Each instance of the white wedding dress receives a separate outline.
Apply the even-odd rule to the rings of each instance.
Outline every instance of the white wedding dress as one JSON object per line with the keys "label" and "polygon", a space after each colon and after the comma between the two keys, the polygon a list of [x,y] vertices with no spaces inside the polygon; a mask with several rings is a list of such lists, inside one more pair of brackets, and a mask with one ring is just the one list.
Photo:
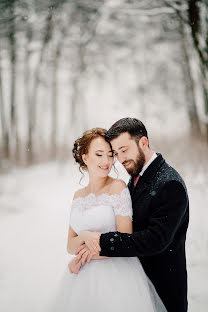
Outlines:
{"label": "white wedding dress", "polygon": [[[49,312],[125,312],[129,311],[134,312],[152,312],[154,311],[167,312],[152,284],[147,277],[138,258],[136,257],[115,257],[101,260],[92,260],[89,264],[87,263],[82,267],[78,275],[74,274],[70,274],[68,267],[64,270],[62,278]],[[74,231],[78,234],[86,230],[99,232],[103,233],[111,231],[116,231],[115,215],[128,216],[132,217],[132,206],[130,194],[127,187],[121,193],[112,195],[104,194],[97,196],[91,193],[85,197],[76,198],[72,202],[70,217],[70,224]]]}

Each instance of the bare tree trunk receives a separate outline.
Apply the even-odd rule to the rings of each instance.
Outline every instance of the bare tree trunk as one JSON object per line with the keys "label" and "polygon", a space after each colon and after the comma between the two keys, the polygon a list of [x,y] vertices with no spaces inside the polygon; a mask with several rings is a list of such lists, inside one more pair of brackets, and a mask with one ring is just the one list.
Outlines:
{"label": "bare tree trunk", "polygon": [[7,127],[5,117],[5,108],[3,92],[2,82],[2,78],[1,61],[1,55],[0,58],[0,116],[1,120],[2,138],[2,146],[0,146],[2,149],[3,154],[1,158],[9,159],[9,136]]}
{"label": "bare tree trunk", "polygon": [[46,22],[46,26],[45,33],[42,44],[42,48],[40,52],[40,56],[39,59],[34,75],[34,82],[30,99],[29,104],[28,102],[29,108],[29,112],[28,121],[29,119],[28,135],[27,150],[31,151],[30,152],[30,161],[34,161],[34,154],[35,152],[34,147],[34,143],[36,127],[36,109],[37,105],[38,93],[40,81],[40,74],[41,68],[43,61],[44,53],[48,43],[50,41],[52,33],[52,13],[49,9],[48,17],[47,15]]}
{"label": "bare tree trunk", "polygon": [[[78,59],[78,67],[75,79],[73,79],[72,86],[71,108],[70,125],[71,129],[74,130],[75,121],[79,118],[79,123],[80,127],[79,131],[81,131],[87,127],[83,102],[82,105],[82,109],[78,108],[83,99],[82,92],[83,92],[81,84],[82,84],[82,77],[86,70],[87,66],[85,59],[85,55],[87,47],[94,38],[95,38],[100,15],[102,9],[105,5],[105,3],[101,3],[95,8],[94,15],[94,20],[90,23],[87,24],[90,26],[87,32],[86,30],[86,23],[80,23],[80,40],[77,46],[78,50],[77,61]],[[86,13],[85,11],[86,7],[79,4],[78,5],[77,9],[80,13],[83,9],[83,17]],[[73,131],[71,131],[73,138],[74,134]],[[79,112],[79,116],[77,116],[77,112]]]}
{"label": "bare tree trunk", "polygon": [[27,129],[28,137],[27,135],[26,150],[26,161],[29,165],[32,161],[32,151],[31,146],[32,148],[32,143],[31,128],[30,130],[31,125],[30,98],[30,84],[31,80],[30,69],[30,45],[32,38],[32,29],[29,25],[26,31],[26,42],[25,53],[24,72],[24,77],[25,97],[25,102],[28,119]]}
{"label": "bare tree trunk", "polygon": [[11,75],[10,102],[10,116],[11,126],[10,124],[11,130],[11,142],[9,142],[13,145],[14,149],[14,159],[18,160],[19,158],[19,140],[18,135],[17,120],[17,116],[16,95],[16,49],[17,49],[16,45],[15,30],[16,32],[15,25],[15,3],[13,2],[10,6],[10,15],[9,32],[8,36],[10,47],[10,55],[11,71]]}
{"label": "bare tree trunk", "polygon": [[185,35],[184,23],[181,17],[179,15],[179,29],[181,40],[181,49],[184,62],[183,63],[183,68],[185,87],[186,91],[187,105],[188,114],[190,122],[192,135],[197,136],[201,134],[200,123],[198,115],[195,97],[195,84],[193,79],[192,76],[190,64],[190,61],[187,47]]}
{"label": "bare tree trunk", "polygon": [[[188,0],[188,10],[189,24],[191,31],[193,41],[194,45],[195,48],[199,57],[200,66],[201,74],[201,79],[203,91],[204,101],[205,115],[207,119],[208,116],[208,55],[207,50],[203,48],[200,43],[199,36],[201,20],[200,19],[200,8],[199,4],[202,1],[198,0]],[[208,121],[206,121],[206,135],[208,141]],[[207,29],[208,27],[208,22],[206,19]],[[208,42],[205,43],[208,44]]]}
{"label": "bare tree trunk", "polygon": [[76,119],[76,112],[79,101],[79,86],[80,76],[78,73],[74,79],[73,78],[72,86],[73,92],[72,90],[71,105],[70,123],[70,126],[73,130],[74,123]]}
{"label": "bare tree trunk", "polygon": [[57,101],[58,97],[58,70],[59,62],[61,54],[67,29],[67,28],[62,27],[59,39],[55,49],[53,66],[52,81],[52,101],[51,122],[51,157],[53,158],[57,158],[58,150],[57,138],[58,128],[58,105]]}
{"label": "bare tree trunk", "polygon": [[[77,117],[77,112],[81,113],[79,116],[79,118],[82,123],[82,129],[86,127],[85,121],[84,106],[82,102],[82,94],[83,90],[81,90],[82,86],[81,87],[82,81],[82,77],[87,69],[87,65],[85,61],[85,54],[86,44],[80,44],[78,47],[78,72],[73,82],[73,93],[71,101],[71,114],[70,125],[73,127],[76,120],[78,116]],[[80,111],[80,109],[79,105],[82,104],[82,108]]]}
{"label": "bare tree trunk", "polygon": [[[77,72],[71,83],[72,93],[70,101],[70,110],[69,123],[67,124],[67,128],[65,131],[65,141],[69,141],[69,137],[68,133],[70,133],[70,140],[74,140],[75,136],[77,136],[77,133],[81,133],[83,129],[83,120],[85,116],[84,111],[84,106],[82,100],[82,92],[83,92],[81,83],[82,81],[82,75],[84,72],[84,67],[82,67],[80,57],[78,57],[77,60],[79,62]],[[81,108],[80,104],[82,104]],[[70,144],[72,143],[71,141]]]}
{"label": "bare tree trunk", "polygon": [[52,129],[51,134],[51,154],[52,158],[56,158],[57,154],[57,138],[58,118],[58,113],[57,104],[58,90],[57,83],[58,77],[57,79],[58,66],[60,54],[61,47],[58,43],[55,53],[53,66],[52,83],[52,102],[51,129]]}

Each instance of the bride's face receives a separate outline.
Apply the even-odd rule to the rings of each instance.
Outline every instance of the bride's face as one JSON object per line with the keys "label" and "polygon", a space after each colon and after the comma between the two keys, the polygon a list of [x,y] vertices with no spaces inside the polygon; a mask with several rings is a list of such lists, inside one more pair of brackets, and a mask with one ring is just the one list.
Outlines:
{"label": "bride's face", "polygon": [[100,137],[93,139],[91,143],[90,144],[89,149],[87,154],[82,155],[83,160],[87,166],[87,167],[89,174],[96,176],[102,177],[106,177],[109,173],[112,167],[114,159],[112,150],[111,149],[109,143],[106,142],[103,137]]}

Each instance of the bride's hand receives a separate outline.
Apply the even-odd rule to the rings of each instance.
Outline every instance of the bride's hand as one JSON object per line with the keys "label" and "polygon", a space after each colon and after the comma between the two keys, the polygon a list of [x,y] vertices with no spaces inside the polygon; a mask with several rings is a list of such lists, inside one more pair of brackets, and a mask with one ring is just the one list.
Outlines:
{"label": "bride's hand", "polygon": [[86,260],[89,260],[87,259],[91,258],[95,255],[97,255],[97,253],[95,252],[91,253],[89,249],[84,243],[77,251],[76,253],[77,257],[75,259],[75,263],[79,263],[77,262],[81,261],[82,267],[84,265],[86,261],[89,262],[87,263],[91,262]]}
{"label": "bride's hand", "polygon": [[68,266],[70,273],[78,274],[80,270],[81,266],[81,261],[77,261],[76,257],[75,259],[74,259],[68,263]]}
{"label": "bride's hand", "polygon": [[99,243],[99,241],[101,234],[99,232],[95,232],[85,231],[81,233],[82,238],[85,243],[85,245],[89,248],[90,252],[94,252],[98,254],[101,250]]}

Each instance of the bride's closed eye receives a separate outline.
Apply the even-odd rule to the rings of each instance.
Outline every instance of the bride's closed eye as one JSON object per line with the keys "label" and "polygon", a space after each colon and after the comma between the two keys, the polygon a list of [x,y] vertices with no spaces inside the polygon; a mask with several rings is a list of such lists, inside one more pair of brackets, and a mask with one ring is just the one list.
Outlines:
{"label": "bride's closed eye", "polygon": [[[99,156],[100,157],[104,155],[96,154],[96,156]],[[115,156],[113,155],[108,155],[108,157],[112,157],[111,158]]]}

